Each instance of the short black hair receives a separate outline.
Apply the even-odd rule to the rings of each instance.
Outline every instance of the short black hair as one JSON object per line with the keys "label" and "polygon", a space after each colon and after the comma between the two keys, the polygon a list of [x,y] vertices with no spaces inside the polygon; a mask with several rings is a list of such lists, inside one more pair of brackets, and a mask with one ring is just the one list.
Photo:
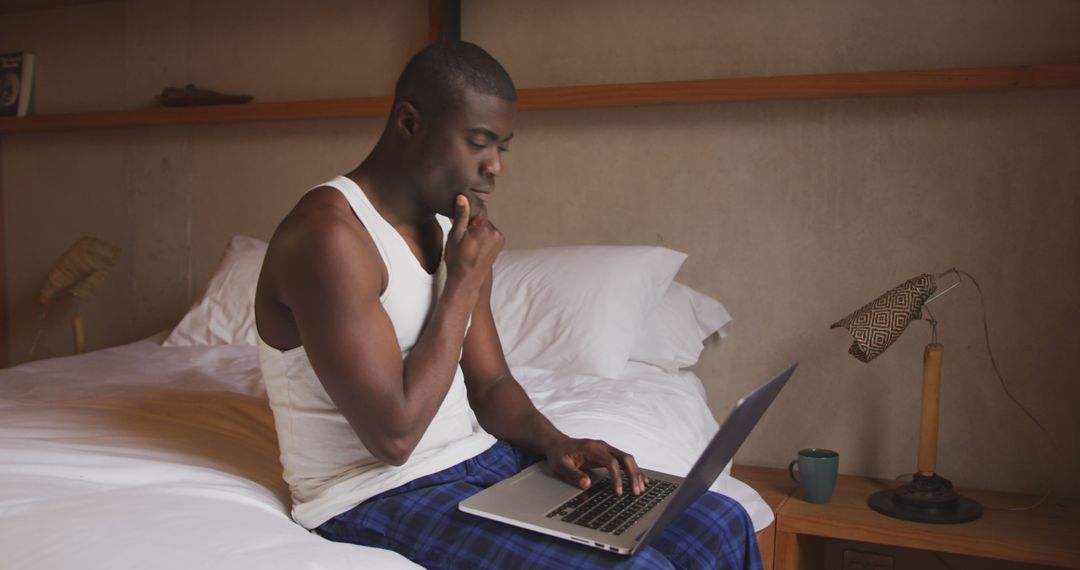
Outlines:
{"label": "short black hair", "polygon": [[421,111],[439,113],[457,104],[466,89],[510,101],[517,101],[516,89],[507,71],[487,51],[472,43],[461,41],[446,41],[429,45],[414,56],[405,67],[395,86],[394,104],[407,100]]}

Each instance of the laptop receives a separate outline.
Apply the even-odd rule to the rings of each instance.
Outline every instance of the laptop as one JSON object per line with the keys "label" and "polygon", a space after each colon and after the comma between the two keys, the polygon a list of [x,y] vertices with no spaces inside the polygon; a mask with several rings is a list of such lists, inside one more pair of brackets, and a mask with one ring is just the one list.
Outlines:
{"label": "laptop", "polygon": [[703,495],[718,477],[794,372],[797,363],[791,365],[772,379],[739,400],[685,478],[644,469],[640,470],[651,480],[645,492],[635,498],[629,491],[629,484],[624,480],[622,497],[615,496],[608,472],[604,469],[593,469],[590,474],[593,485],[584,491],[557,478],[544,461],[533,465],[518,474],[482,491],[459,503],[461,511],[616,553],[630,555],[647,545],[673,520]]}

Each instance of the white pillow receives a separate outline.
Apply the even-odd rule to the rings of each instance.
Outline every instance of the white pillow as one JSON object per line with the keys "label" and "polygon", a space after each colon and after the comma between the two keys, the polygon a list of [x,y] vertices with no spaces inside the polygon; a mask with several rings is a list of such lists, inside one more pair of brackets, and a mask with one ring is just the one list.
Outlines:
{"label": "white pillow", "polygon": [[649,314],[628,359],[654,365],[670,372],[691,366],[697,362],[704,347],[703,341],[715,333],[724,338],[727,334],[727,328],[732,319],[723,305],[718,301],[678,282],[672,282],[659,305]]}
{"label": "white pillow", "polygon": [[494,265],[494,280],[491,303],[496,325],[508,363],[513,366],[527,366],[563,372],[615,377],[626,365],[638,334],[647,316],[659,302],[687,255],[661,247],[633,246],[572,246],[529,250],[511,250],[502,252]]}
{"label": "white pillow", "polygon": [[254,316],[254,297],[258,278],[267,247],[267,243],[257,239],[243,236],[233,236],[222,258],[212,274],[206,291],[163,342],[163,346],[227,345],[239,344],[255,345],[257,335]]}
{"label": "white pillow", "polygon": [[[669,286],[687,255],[664,248],[641,246],[577,246],[528,250],[506,250],[497,259],[491,305],[508,363],[569,372],[610,376],[618,374],[628,361],[637,335]],[[255,345],[254,295],[267,244],[255,238],[236,236],[231,239],[203,294],[163,342],[163,346],[225,345],[236,344]],[[641,350],[644,358],[657,359]]]}

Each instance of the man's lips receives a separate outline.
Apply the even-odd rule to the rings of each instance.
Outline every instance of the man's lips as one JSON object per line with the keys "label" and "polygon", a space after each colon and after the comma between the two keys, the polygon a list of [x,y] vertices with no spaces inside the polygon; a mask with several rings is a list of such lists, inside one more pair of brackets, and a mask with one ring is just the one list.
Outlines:
{"label": "man's lips", "polygon": [[490,198],[490,191],[480,190],[474,189],[470,189],[473,195],[479,200],[486,203]]}

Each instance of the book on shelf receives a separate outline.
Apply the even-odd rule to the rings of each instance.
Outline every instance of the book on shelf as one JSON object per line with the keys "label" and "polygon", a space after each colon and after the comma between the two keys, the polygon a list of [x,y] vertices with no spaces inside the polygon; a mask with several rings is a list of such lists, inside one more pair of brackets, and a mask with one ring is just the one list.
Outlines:
{"label": "book on shelf", "polygon": [[34,56],[26,52],[0,54],[0,116],[25,116],[29,112],[31,100],[34,70]]}

